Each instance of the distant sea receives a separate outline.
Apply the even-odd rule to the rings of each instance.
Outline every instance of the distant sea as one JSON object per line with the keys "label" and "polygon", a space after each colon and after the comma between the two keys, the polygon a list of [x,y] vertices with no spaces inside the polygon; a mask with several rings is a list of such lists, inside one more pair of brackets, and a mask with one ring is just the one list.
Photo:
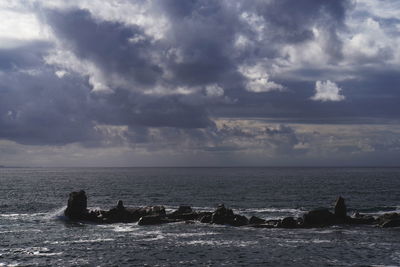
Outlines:
{"label": "distant sea", "polygon": [[0,168],[0,266],[313,266],[400,266],[400,228],[383,229],[372,226],[338,226],[315,229],[260,229],[203,224],[199,223],[189,224],[180,223],[151,226],[139,226],[135,223],[106,225],[68,223],[63,216],[69,192],[83,189],[88,193],[88,207],[110,209],[121,198],[126,206],[163,205],[170,211],[182,204],[190,205],[196,210],[213,210],[219,203],[223,203],[239,214],[264,218],[281,218],[287,216],[300,216],[309,209],[321,207],[332,207],[339,194],[345,198],[350,214],[356,211],[376,215],[386,212],[400,212],[400,169],[396,168],[36,168]]}

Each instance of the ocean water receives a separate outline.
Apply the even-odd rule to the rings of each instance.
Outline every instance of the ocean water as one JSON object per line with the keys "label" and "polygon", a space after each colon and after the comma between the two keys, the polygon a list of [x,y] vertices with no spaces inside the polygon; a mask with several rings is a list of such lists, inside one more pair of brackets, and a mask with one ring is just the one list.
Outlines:
{"label": "ocean water", "polygon": [[400,169],[394,168],[63,168],[15,168],[1,168],[0,173],[0,266],[313,266],[400,266],[400,228],[383,229],[372,226],[338,226],[316,229],[260,229],[203,224],[199,223],[191,224],[179,223],[151,226],[139,226],[135,223],[106,225],[70,223],[63,216],[69,192],[83,189],[88,193],[88,207],[110,209],[121,198],[126,206],[163,205],[170,211],[182,204],[190,205],[197,210],[213,210],[221,202],[236,212],[248,216],[255,215],[262,218],[281,218],[285,216],[300,216],[307,210],[319,207],[332,207],[336,198],[340,195],[344,197],[350,212],[359,211],[363,213],[378,214],[385,212],[400,212]]}

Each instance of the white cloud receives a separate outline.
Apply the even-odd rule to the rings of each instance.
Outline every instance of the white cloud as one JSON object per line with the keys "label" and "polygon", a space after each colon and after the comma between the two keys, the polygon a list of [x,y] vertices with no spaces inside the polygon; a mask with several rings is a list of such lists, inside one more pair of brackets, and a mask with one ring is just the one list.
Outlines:
{"label": "white cloud", "polygon": [[316,81],[315,88],[315,95],[311,98],[312,100],[325,102],[328,101],[341,101],[345,99],[345,96],[341,95],[340,93],[342,89],[335,83],[328,80],[326,81]]}
{"label": "white cloud", "polygon": [[263,92],[267,92],[275,90],[283,90],[284,88],[283,86],[279,84],[272,81],[269,81],[269,76],[268,74],[263,67],[259,64],[258,64],[254,66],[240,66],[239,71],[247,78],[246,89],[248,91],[258,93]]}
{"label": "white cloud", "polygon": [[219,86],[215,84],[214,84],[206,87],[206,95],[210,97],[219,97],[224,95],[224,89]]}

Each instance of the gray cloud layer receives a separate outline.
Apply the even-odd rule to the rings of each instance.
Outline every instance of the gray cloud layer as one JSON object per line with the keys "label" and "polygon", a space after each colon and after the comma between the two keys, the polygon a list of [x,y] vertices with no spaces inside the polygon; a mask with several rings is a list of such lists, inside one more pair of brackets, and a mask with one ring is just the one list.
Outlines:
{"label": "gray cloud layer", "polygon": [[[260,129],[244,130],[243,125],[223,126],[218,121],[227,118],[244,120],[254,118],[289,124],[297,123],[372,124],[379,122],[397,123],[399,116],[400,55],[396,49],[399,22],[366,13],[353,1],[305,0],[291,1],[287,0],[265,1],[162,0],[156,1],[122,1],[123,8],[132,13],[125,15],[120,9],[114,10],[100,1],[71,3],[52,6],[41,1],[32,1],[32,7],[23,7],[23,12],[35,13],[42,26],[48,29],[50,37],[39,40],[28,40],[11,47],[0,47],[0,138],[27,145],[61,145],[79,143],[89,147],[110,146],[118,144],[148,144],[148,150],[185,143],[182,147],[216,152],[254,149],[259,145],[278,154],[304,154],[311,139],[315,140],[315,134],[302,135],[293,127],[282,125],[278,127],[264,126]],[[316,85],[328,80],[333,82],[326,92],[328,97],[316,98]],[[369,42],[374,35],[386,40],[382,45]],[[366,20],[371,30],[354,30]],[[341,87],[343,96],[329,89]]]}

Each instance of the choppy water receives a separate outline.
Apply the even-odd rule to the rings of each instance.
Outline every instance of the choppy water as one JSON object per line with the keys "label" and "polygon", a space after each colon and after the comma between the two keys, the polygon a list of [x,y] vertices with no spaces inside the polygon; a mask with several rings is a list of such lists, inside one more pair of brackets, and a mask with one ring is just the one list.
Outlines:
{"label": "choppy water", "polygon": [[65,221],[62,215],[70,191],[85,189],[88,195],[89,206],[107,209],[115,205],[118,199],[123,199],[126,206],[137,206],[161,204],[172,210],[181,204],[188,204],[198,210],[212,210],[220,203],[224,203],[238,213],[249,216],[254,215],[264,218],[279,218],[289,215],[299,216],[306,210],[318,207],[330,207],[338,195],[345,197],[349,208],[366,213],[376,214],[392,211],[400,211],[400,169],[388,168],[221,168],[77,168],[73,169],[0,169],[0,266],[144,266],[186,266],[190,265],[215,266],[400,266],[400,228],[382,229],[370,226],[346,226],[317,229],[256,229],[252,228],[179,223],[155,226],[139,226],[135,224],[98,225],[92,224],[72,224]]}

